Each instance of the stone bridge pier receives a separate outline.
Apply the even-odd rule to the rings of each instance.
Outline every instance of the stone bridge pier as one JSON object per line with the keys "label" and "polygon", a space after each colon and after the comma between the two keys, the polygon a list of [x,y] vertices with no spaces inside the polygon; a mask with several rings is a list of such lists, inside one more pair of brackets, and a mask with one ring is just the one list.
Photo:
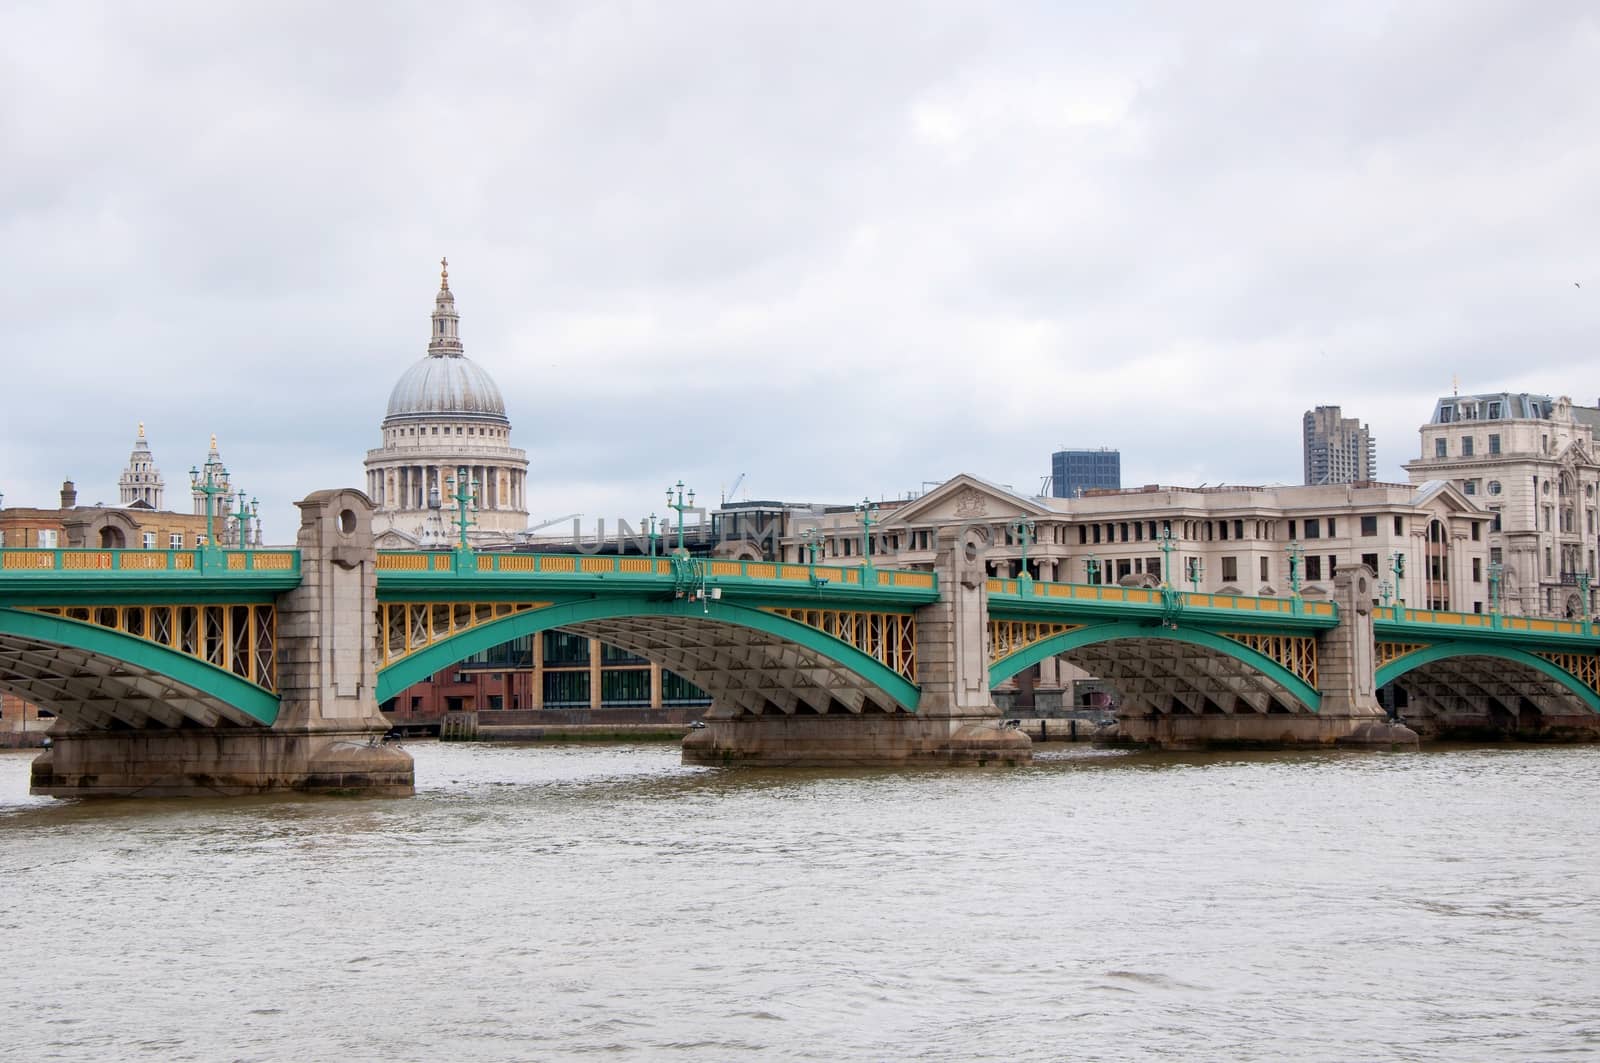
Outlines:
{"label": "stone bridge pier", "polygon": [[318,491],[300,502],[301,583],[277,598],[277,670],[281,709],[272,727],[231,726],[98,730],[70,727],[52,733],[53,747],[33,762],[32,792],[57,796],[144,796],[248,793],[286,790],[402,795],[413,793],[413,766],[409,754],[381,743],[387,726],[376,703],[376,551],[371,527],[372,503],[360,490]]}
{"label": "stone bridge pier", "polygon": [[1234,712],[1198,715],[1155,713],[1117,716],[1117,740],[1161,748],[1199,748],[1222,745],[1255,746],[1338,745],[1389,748],[1417,748],[1419,741],[1417,734],[1401,724],[1391,722],[1377,698],[1374,623],[1371,606],[1375,574],[1365,565],[1340,570],[1334,580],[1334,597],[1339,609],[1340,623],[1316,637],[1317,685],[1322,699],[1317,711],[1280,714]]}
{"label": "stone bridge pier", "polygon": [[717,764],[738,763],[794,766],[938,764],[1013,765],[1032,762],[1032,742],[1021,730],[1003,728],[999,710],[990,696],[987,661],[987,580],[983,558],[984,544],[974,530],[949,527],[939,531],[935,564],[941,599],[916,610],[916,675],[920,696],[914,712],[902,707],[890,712],[831,712],[824,714],[719,714],[714,706],[704,729],[693,732],[683,743],[685,763]]}

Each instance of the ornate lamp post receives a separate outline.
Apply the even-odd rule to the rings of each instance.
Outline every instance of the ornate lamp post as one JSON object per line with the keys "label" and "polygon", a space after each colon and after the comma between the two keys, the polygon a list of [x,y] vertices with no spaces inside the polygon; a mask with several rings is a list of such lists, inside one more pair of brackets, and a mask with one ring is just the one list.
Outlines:
{"label": "ornate lamp post", "polygon": [[257,517],[259,504],[257,499],[252,498],[247,505],[245,498],[245,492],[240,488],[237,493],[237,509],[230,515],[234,518],[237,538],[236,547],[241,550],[249,549],[249,534],[250,522]]}
{"label": "ornate lamp post", "polygon": [[866,497],[853,508],[862,523],[862,565],[868,569],[872,568],[871,541],[871,527],[878,522],[879,509]]}
{"label": "ornate lamp post", "polygon": [[1489,562],[1488,573],[1490,604],[1490,612],[1497,621],[1503,607],[1501,597],[1503,574],[1503,564],[1499,562]]}
{"label": "ornate lamp post", "polygon": [[1099,585],[1100,562],[1096,555],[1090,553],[1085,560],[1086,573],[1086,577],[1089,584],[1094,585]]}
{"label": "ornate lamp post", "polygon": [[471,515],[476,512],[475,494],[480,484],[475,480],[469,480],[467,467],[460,466],[455,476],[446,476],[446,483],[451,492],[447,497],[456,504],[457,515],[454,521],[458,527],[458,551],[469,552],[468,529],[476,524]]}
{"label": "ornate lamp post", "polygon": [[818,552],[825,552],[826,534],[821,528],[808,528],[803,531],[801,536],[805,550],[807,551],[809,564],[814,567],[816,563]]}
{"label": "ornate lamp post", "polygon": [[1021,552],[1021,567],[1019,579],[1026,580],[1032,580],[1028,569],[1027,556],[1030,542],[1036,530],[1036,522],[1030,518],[1023,518],[1013,521],[1010,525],[1010,532],[1020,540]]}
{"label": "ornate lamp post", "polygon": [[653,558],[657,556],[657,544],[660,537],[659,532],[659,522],[657,516],[653,513],[646,518],[641,519],[641,528],[646,533],[649,546],[649,557]]}
{"label": "ornate lamp post", "polygon": [[1292,601],[1296,610],[1299,608],[1301,581],[1300,571],[1302,558],[1302,550],[1297,541],[1292,540],[1287,547],[1289,580]]}
{"label": "ornate lamp post", "polygon": [[1188,574],[1193,593],[1198,593],[1203,574],[1203,563],[1201,558],[1196,557],[1190,560],[1189,570]]}
{"label": "ornate lamp post", "polygon": [[1396,551],[1391,557],[1391,569],[1394,578],[1396,602],[1398,611],[1397,619],[1403,619],[1405,601],[1403,593],[1403,582],[1405,566],[1405,553]]}
{"label": "ornate lamp post", "polygon": [[1158,540],[1158,546],[1163,555],[1162,572],[1162,586],[1169,587],[1172,586],[1170,556],[1175,545],[1175,541],[1172,535],[1170,523],[1163,528]]}
{"label": "ornate lamp post", "polygon": [[680,556],[686,553],[684,542],[684,514],[686,510],[694,509],[694,492],[691,488],[687,492],[687,503],[685,503],[685,490],[683,481],[679,480],[674,486],[669,486],[666,491],[667,506],[677,512],[677,552]]}
{"label": "ornate lamp post", "polygon": [[207,521],[206,550],[214,549],[216,545],[214,526],[216,507],[214,503],[215,496],[231,494],[228,483],[228,471],[220,461],[213,462],[209,460],[201,467],[191,467],[190,473],[192,490],[205,496],[206,515]]}
{"label": "ornate lamp post", "polygon": [[1384,578],[1379,584],[1382,606],[1388,609],[1393,591],[1390,581]]}

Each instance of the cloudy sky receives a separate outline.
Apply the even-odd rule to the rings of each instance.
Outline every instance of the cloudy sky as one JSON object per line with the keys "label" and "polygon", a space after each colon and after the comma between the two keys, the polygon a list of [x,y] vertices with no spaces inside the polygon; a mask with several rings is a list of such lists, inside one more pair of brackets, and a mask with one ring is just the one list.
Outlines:
{"label": "cloudy sky", "polygon": [[215,431],[236,480],[261,498],[271,539],[293,534],[296,500],[315,488],[358,484],[394,379],[425,350],[440,255],[449,255],[467,353],[497,379],[528,457],[534,516],[659,513],[664,485],[681,477],[708,497],[746,472],[743,497],[830,501],[897,496],[963,470],[1036,492],[1057,445],[1120,447],[1125,484],[1298,482],[1302,411],[1333,403],[1372,425],[1383,478],[1400,479],[1436,397],[1451,391],[1532,390],[1600,402],[1600,9],[1591,3],[1145,4],[1113,16],[1100,4],[777,3],[147,4],[12,1],[0,16],[0,294],[8,346],[0,420],[0,487],[6,505],[50,504],[69,475],[84,502],[111,501],[139,420],[174,492]]}

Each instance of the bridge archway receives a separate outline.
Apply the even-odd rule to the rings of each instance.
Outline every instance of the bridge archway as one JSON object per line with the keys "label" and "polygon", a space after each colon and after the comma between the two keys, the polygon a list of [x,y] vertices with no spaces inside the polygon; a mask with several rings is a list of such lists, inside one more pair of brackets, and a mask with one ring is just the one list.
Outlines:
{"label": "bridge archway", "polygon": [[1600,695],[1579,677],[1540,655],[1510,648],[1471,646],[1443,643],[1408,652],[1376,670],[1375,687],[1403,691],[1408,718],[1431,717],[1435,723],[1481,728],[1492,731],[1533,731],[1564,717],[1591,728],[1600,725]]}
{"label": "bridge archway", "polygon": [[861,650],[808,625],[770,611],[719,601],[709,605],[683,600],[631,596],[558,603],[512,613],[412,651],[378,671],[377,697],[380,702],[469,656],[518,637],[559,629],[597,638],[662,665],[709,693],[721,713],[915,712],[921,692],[913,682]]}
{"label": "bridge archway", "polygon": [[102,627],[26,610],[0,608],[0,688],[76,723],[98,729],[203,726],[270,726],[278,716],[279,697],[229,672],[153,642]]}
{"label": "bridge archway", "polygon": [[992,663],[989,676],[991,687],[1048,658],[1061,655],[1116,689],[1129,709],[1168,711],[1175,704],[1188,712],[1226,712],[1319,711],[1321,693],[1306,680],[1268,656],[1232,638],[1193,628],[1164,628],[1136,620],[1084,626],[1050,636]]}

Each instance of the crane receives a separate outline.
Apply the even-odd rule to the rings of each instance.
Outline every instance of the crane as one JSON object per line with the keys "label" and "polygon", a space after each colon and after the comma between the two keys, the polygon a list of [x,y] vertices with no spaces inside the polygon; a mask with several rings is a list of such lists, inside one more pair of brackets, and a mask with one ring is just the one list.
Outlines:
{"label": "crane", "polygon": [[722,498],[724,505],[737,491],[746,477],[747,473],[741,472],[733,483],[732,487],[723,493]]}

